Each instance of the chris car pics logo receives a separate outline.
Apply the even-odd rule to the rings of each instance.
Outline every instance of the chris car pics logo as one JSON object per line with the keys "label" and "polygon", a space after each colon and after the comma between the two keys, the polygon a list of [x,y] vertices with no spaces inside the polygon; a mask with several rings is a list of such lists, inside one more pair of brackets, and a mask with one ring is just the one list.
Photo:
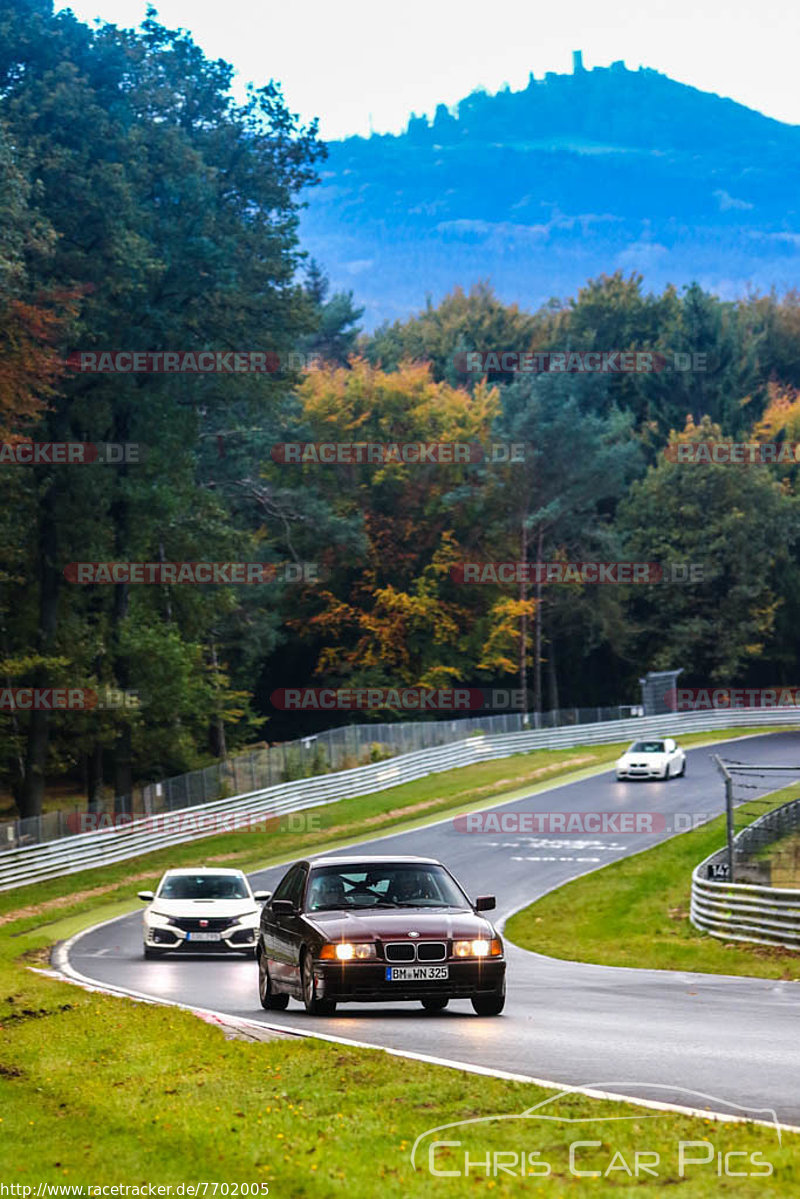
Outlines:
{"label": "chris car pics logo", "polygon": [[[434,1178],[469,1178],[472,1182],[515,1177],[562,1185],[565,1174],[571,1179],[610,1180],[622,1185],[629,1180],[673,1179],[769,1178],[775,1169],[763,1150],[748,1147],[753,1137],[737,1136],[739,1122],[752,1121],[773,1130],[780,1147],[782,1130],[773,1108],[750,1108],[688,1088],[630,1081],[592,1084],[588,1087],[569,1087],[521,1112],[480,1116],[428,1128],[416,1138],[409,1159],[414,1171],[425,1171]],[[628,1102],[660,1110],[621,1115],[570,1117],[552,1113],[559,1100],[578,1094],[615,1103]],[[685,1127],[687,1115],[703,1121],[694,1137],[683,1132],[665,1145],[663,1131],[648,1137],[646,1122],[668,1118],[675,1110]],[[668,1103],[636,1098],[630,1089],[660,1092]],[[635,1138],[629,1132],[614,1145],[614,1127],[634,1123]],[[556,1123],[575,1129],[568,1137],[560,1137],[551,1125]],[[708,1126],[716,1117],[719,1121],[716,1130]],[[509,1133],[516,1142],[509,1148]]]}

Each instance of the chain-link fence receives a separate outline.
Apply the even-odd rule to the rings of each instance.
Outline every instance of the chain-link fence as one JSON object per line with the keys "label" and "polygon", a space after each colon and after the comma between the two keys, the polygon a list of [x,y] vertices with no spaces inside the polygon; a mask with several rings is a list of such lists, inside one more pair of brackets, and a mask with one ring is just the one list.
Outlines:
{"label": "chain-link fence", "polygon": [[736,835],[734,846],[735,876],[738,882],[761,884],[774,887],[796,887],[800,881],[800,840],[796,835],[800,830],[800,798],[764,814]]}
{"label": "chain-link fence", "polygon": [[791,873],[796,853],[795,847],[770,853],[770,848],[800,831],[800,799],[795,799],[765,814],[737,833],[733,845],[735,882],[730,881],[727,847],[716,851],[697,866],[692,875],[690,918],[695,927],[717,938],[800,949],[800,894],[796,874]]}
{"label": "chain-link fence", "polygon": [[453,743],[476,733],[494,734],[564,727],[628,718],[642,713],[640,707],[618,705],[613,707],[570,708],[541,713],[517,713],[446,720],[345,725],[290,742],[266,745],[195,771],[137,787],[132,795],[102,798],[88,808],[45,812],[40,816],[0,823],[0,850],[50,841],[119,823],[121,818],[160,814],[270,787],[274,785],[349,769],[399,755]]}

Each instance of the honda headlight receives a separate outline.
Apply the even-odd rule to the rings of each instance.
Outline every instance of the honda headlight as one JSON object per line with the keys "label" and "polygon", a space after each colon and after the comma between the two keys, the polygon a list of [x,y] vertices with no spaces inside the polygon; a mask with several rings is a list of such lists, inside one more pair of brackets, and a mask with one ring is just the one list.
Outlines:
{"label": "honda headlight", "polygon": [[175,926],[177,922],[171,917],[163,913],[150,910],[146,912],[146,918],[148,922],[154,925],[163,927],[170,926]]}

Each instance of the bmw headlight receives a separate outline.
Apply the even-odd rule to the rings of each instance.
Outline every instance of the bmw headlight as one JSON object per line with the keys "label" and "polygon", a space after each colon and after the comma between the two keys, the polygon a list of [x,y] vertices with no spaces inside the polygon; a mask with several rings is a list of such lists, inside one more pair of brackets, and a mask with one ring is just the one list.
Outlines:
{"label": "bmw headlight", "polygon": [[342,962],[354,960],[367,960],[377,958],[375,943],[359,943],[339,942],[341,943],[323,945],[319,957],[323,960],[338,960]]}
{"label": "bmw headlight", "polygon": [[460,958],[479,958],[489,956],[498,956],[503,952],[499,938],[495,938],[491,940],[480,938],[473,940],[456,940],[453,944],[453,956]]}

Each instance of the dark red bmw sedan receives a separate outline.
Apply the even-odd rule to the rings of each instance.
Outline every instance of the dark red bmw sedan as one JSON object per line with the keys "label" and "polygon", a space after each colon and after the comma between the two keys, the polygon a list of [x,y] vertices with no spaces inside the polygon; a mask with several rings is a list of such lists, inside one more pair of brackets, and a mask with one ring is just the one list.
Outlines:
{"label": "dark red bmw sedan", "polygon": [[479,896],[472,902],[446,867],[434,859],[415,857],[328,857],[294,863],[263,907],[257,948],[260,1002],[266,1010],[286,1009],[290,996],[303,1002],[309,1014],[331,1015],[338,1003],[417,1001],[429,1012],[441,1012],[452,998],[469,998],[477,1015],[500,1015],[505,1003],[505,961],[502,942],[490,921],[479,913],[495,908],[494,896]]}

